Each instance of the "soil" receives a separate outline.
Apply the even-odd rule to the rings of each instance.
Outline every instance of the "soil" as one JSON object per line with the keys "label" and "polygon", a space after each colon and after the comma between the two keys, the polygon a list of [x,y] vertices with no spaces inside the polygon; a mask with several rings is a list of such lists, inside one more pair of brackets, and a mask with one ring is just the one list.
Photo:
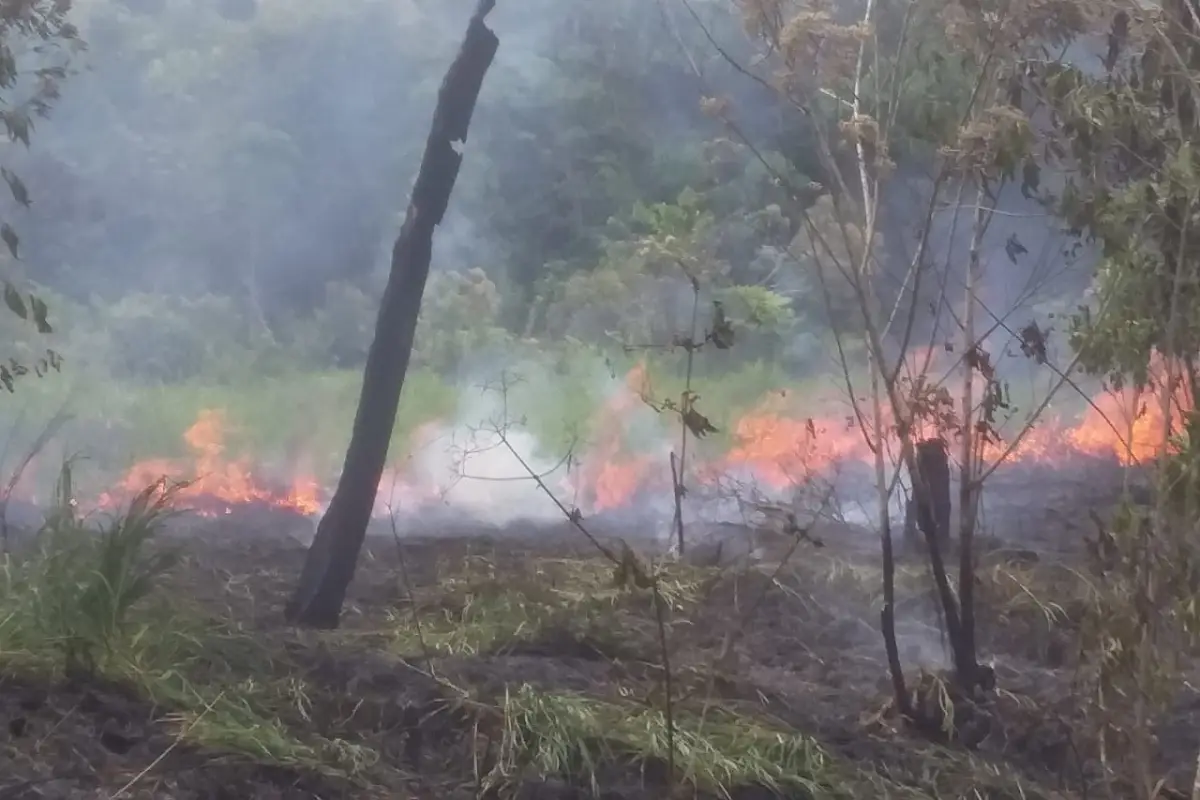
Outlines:
{"label": "soil", "polygon": [[[304,557],[304,546],[289,532],[295,523],[259,511],[188,524],[169,538],[187,554],[164,588],[167,595],[247,634],[275,656],[256,681],[302,680],[310,687],[304,710],[279,710],[279,723],[301,740],[309,734],[371,748],[379,760],[348,776],[306,764],[284,766],[228,748],[195,745],[181,730],[170,702],[158,706],[131,685],[98,679],[68,680],[0,669],[0,800],[44,798],[470,798],[482,796],[558,799],[592,797],[590,782],[566,775],[518,776],[500,791],[482,792],[479,775],[487,770],[503,725],[500,702],[519,687],[616,697],[618,686],[652,694],[660,681],[652,618],[625,620],[650,632],[646,637],[584,634],[566,623],[549,622],[530,635],[432,659],[433,670],[420,651],[401,656],[379,644],[388,626],[411,611],[413,595],[456,604],[444,591],[448,566],[481,559],[495,576],[527,574],[532,561],[595,558],[594,550],[568,525],[519,524],[502,529],[439,521],[435,537],[412,522],[400,534],[369,537],[340,631],[330,634],[292,630],[282,620],[282,609]],[[878,630],[878,606],[849,594],[827,566],[840,557],[862,559],[857,542],[842,553],[834,540],[819,551],[801,548],[796,568],[713,573],[688,618],[671,627],[672,670],[680,698],[708,693],[713,701],[818,740],[834,758],[884,777],[897,793],[846,796],[1083,798],[1092,791],[1096,774],[1093,736],[1082,729],[1071,654],[1074,631],[1037,629],[1036,614],[1006,616],[984,610],[981,652],[992,656],[999,691],[978,702],[958,697],[956,738],[945,745],[900,723],[888,710],[890,692]],[[901,601],[899,636],[910,683],[920,691],[922,669],[934,675],[945,659],[926,592],[909,592]],[[613,800],[665,798],[662,764],[624,759],[596,765],[597,796]],[[1188,784],[1200,735],[1186,720],[1200,704],[1200,697],[1185,697],[1161,723],[1162,769],[1179,787]],[[735,798],[810,797],[809,793],[731,786]]]}

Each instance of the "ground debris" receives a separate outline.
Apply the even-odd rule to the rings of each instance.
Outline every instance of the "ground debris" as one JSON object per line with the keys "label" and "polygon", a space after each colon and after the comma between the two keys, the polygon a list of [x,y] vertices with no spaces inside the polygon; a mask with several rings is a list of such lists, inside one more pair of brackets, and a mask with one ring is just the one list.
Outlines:
{"label": "ground debris", "polygon": [[[126,797],[384,797],[661,798],[665,789],[664,695],[652,591],[635,585],[613,586],[612,565],[565,532],[444,531],[427,538],[370,538],[340,631],[293,630],[282,623],[281,606],[304,552],[291,536],[241,536],[225,519],[207,535],[188,535],[185,557],[158,605],[172,616],[143,620],[162,640],[137,651],[110,679],[86,685],[49,680],[27,666],[0,667],[0,797],[109,797],[133,779]],[[959,721],[973,740],[920,736],[887,712],[888,689],[877,625],[878,566],[870,557],[832,547],[808,551],[794,564],[713,570],[668,560],[654,563],[657,585],[667,601],[679,774],[697,797],[965,797],[976,786],[996,797],[1077,798],[1078,755],[1087,745],[1071,738],[1070,662],[1050,647],[1074,622],[1064,566],[994,553],[980,571],[980,597],[987,599],[986,639],[1001,690]],[[908,669],[935,675],[945,667],[935,621],[921,604],[928,595],[927,573],[905,567],[896,577],[907,623],[900,627]],[[1049,586],[1059,593],[1052,627],[1039,596]],[[396,566],[402,550],[409,584]]]}

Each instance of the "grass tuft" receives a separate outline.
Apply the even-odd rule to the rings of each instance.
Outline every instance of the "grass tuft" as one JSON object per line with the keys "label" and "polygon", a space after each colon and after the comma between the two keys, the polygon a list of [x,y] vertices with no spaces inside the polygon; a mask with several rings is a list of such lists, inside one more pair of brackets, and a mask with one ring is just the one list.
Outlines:
{"label": "grass tuft", "polygon": [[[499,759],[489,779],[494,783],[529,777],[563,777],[587,783],[598,793],[598,771],[605,765],[620,761],[665,762],[667,755],[667,722],[662,711],[623,702],[612,702],[579,694],[542,692],[524,684],[506,695],[503,707],[505,725]],[[835,762],[814,740],[796,733],[772,729],[753,719],[712,709],[705,719],[684,715],[675,719],[676,764],[684,781],[701,790],[728,796],[735,787],[758,786],[780,794],[800,790],[819,797],[851,797],[840,789],[844,775]]]}

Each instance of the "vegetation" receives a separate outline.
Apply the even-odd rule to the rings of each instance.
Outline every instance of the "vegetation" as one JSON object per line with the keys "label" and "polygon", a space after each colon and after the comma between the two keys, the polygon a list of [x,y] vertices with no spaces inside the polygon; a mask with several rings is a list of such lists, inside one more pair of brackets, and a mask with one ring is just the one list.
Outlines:
{"label": "vegetation", "polygon": [[[0,13],[0,117],[13,144],[0,158],[12,202],[2,204],[6,408],[0,590],[0,764],[0,790],[186,797],[300,791],[312,796],[910,797],[1171,798],[1193,790],[1198,742],[1184,722],[1195,702],[1197,471],[1194,204],[1200,26],[1191,4],[1020,0],[743,0],[499,4],[492,21],[502,42],[479,99],[459,178],[427,266],[388,262],[440,83],[468,15],[454,4],[240,0],[29,0]],[[371,495],[388,452],[399,463],[432,421],[491,434],[562,516],[485,529],[486,520],[393,518],[392,534],[337,550],[340,578],[318,615],[336,631],[290,630],[280,612],[305,559],[282,510],[233,508],[211,520],[178,515],[186,492],[158,459],[215,460]],[[1010,486],[1012,461],[1079,407],[1106,418],[1123,446],[1120,481],[1053,500],[1095,531],[1041,519],[1031,532],[981,512]],[[649,411],[617,448],[630,464],[658,460],[670,483],[632,479],[668,511],[675,558],[650,548],[647,519],[593,518],[542,467],[613,455],[596,443],[636,415],[615,398],[627,373]],[[769,497],[711,469],[746,449],[745,418],[785,417],[795,411],[777,449],[807,467]],[[749,512],[747,558],[705,557],[706,502]],[[848,479],[871,521],[853,524],[830,465],[802,459],[833,439],[870,477]],[[379,423],[355,432],[373,453],[360,478],[345,455],[359,395]],[[955,469],[953,509],[933,498],[951,485],[923,466],[933,443]],[[225,415],[219,441],[183,437],[207,411]],[[1045,488],[1070,469],[1019,462]],[[1114,388],[1132,413],[1119,421],[1095,397]],[[898,548],[897,500],[910,508],[909,547]],[[8,523],[21,500],[40,504],[43,519]],[[344,510],[324,526],[358,543]],[[382,393],[370,364],[401,367]],[[1065,555],[1030,552],[1051,539]],[[449,134],[440,153],[460,165]]]}

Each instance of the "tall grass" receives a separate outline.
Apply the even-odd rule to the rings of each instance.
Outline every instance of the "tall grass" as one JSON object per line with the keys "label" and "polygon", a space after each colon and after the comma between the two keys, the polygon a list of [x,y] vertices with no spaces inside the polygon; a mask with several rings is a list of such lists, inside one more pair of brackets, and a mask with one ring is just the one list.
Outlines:
{"label": "tall grass", "polygon": [[134,496],[127,509],[95,524],[77,515],[73,489],[73,463],[62,464],[54,504],[32,541],[5,560],[0,592],[0,658],[24,655],[45,658],[53,652],[59,655],[57,666],[69,676],[94,675],[128,633],[131,609],[149,596],[158,581],[176,562],[174,551],[150,548],[153,540],[172,513],[173,500],[180,488],[155,482]]}

